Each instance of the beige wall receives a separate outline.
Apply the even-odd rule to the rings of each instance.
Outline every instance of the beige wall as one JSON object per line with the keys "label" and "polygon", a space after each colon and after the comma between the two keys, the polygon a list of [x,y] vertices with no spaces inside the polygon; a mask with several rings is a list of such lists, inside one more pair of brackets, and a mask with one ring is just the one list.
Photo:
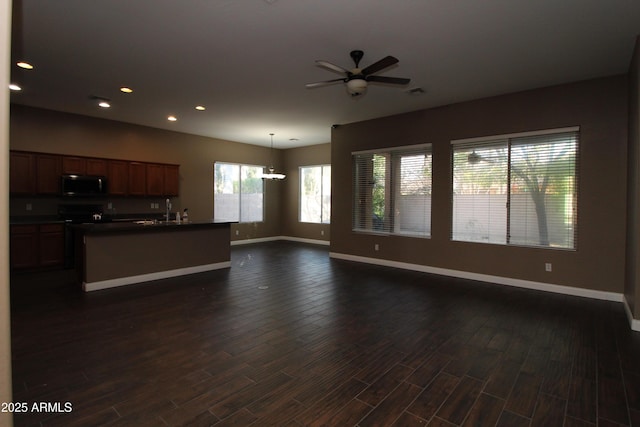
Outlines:
{"label": "beige wall", "polygon": [[640,318],[640,225],[640,37],[638,37],[633,55],[629,73],[629,125],[628,148],[628,190],[627,243],[626,258],[625,299],[635,319]]}
{"label": "beige wall", "polygon": [[[207,220],[213,217],[213,163],[219,161],[263,165],[270,161],[270,152],[268,148],[156,129],[119,122],[15,105],[11,105],[11,149],[41,152],[154,162],[180,164],[180,197],[172,200],[174,208],[188,208],[191,220]],[[283,188],[280,182],[267,182],[265,190],[266,194],[265,219],[264,223],[238,224],[232,226],[232,239],[260,238],[281,235],[280,218],[280,194]],[[110,200],[118,213],[149,209],[148,199],[124,198]],[[31,198],[34,209],[31,213],[44,214],[55,213],[59,198]],[[11,200],[12,215],[28,215],[24,209],[27,199],[20,197]],[[275,150],[274,161],[276,169],[283,167],[281,150]],[[234,230],[238,230],[237,238]]]}
{"label": "beige wall", "polygon": [[330,225],[326,224],[320,224],[302,223],[298,221],[299,216],[299,166],[307,166],[326,165],[331,163],[331,144],[327,143],[307,147],[303,147],[285,150],[284,155],[284,161],[287,177],[284,183],[284,190],[282,196],[282,204],[281,208],[282,216],[282,234],[286,236],[291,236],[304,239],[308,239],[328,242],[330,239]]}
{"label": "beige wall", "polygon": [[[9,226],[8,215],[9,209],[8,196],[9,174],[8,170],[9,134],[9,94],[7,89],[9,82],[10,58],[11,0],[0,0],[0,18],[5,23],[0,26],[0,44],[2,51],[0,62],[0,84],[3,89],[0,93],[0,191],[1,198],[0,203],[0,221],[3,231],[0,235],[0,402],[12,402],[11,353],[9,271]],[[11,413],[0,412],[0,426],[13,426]]]}
{"label": "beige wall", "polygon": [[[625,256],[627,109],[627,80],[625,75],[547,88],[457,104],[337,127],[332,132],[332,228],[331,251],[335,253],[387,260],[467,272],[619,293],[623,293]],[[577,251],[553,250],[458,242],[450,242],[451,218],[451,183],[450,140],[564,127],[581,126]],[[356,233],[351,231],[351,214],[352,198],[351,183],[351,155],[353,151],[414,144],[433,143],[433,161],[432,238],[426,239]],[[545,272],[545,262],[553,263],[553,272]],[[379,244],[379,252],[374,251],[374,244]]]}

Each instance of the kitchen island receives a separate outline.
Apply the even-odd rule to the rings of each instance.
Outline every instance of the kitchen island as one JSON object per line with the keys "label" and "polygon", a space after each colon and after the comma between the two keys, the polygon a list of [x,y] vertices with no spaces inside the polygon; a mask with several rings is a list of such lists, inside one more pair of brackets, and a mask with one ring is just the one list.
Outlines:
{"label": "kitchen island", "polygon": [[73,225],[76,245],[76,268],[83,290],[87,292],[144,282],[230,267],[230,222],[191,222],[185,223],[146,221],[136,221]]}

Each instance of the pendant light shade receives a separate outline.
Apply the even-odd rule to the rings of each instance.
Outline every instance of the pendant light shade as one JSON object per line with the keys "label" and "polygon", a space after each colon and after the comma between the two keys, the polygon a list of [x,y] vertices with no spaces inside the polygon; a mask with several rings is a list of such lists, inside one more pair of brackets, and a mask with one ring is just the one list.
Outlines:
{"label": "pendant light shade", "polygon": [[286,178],[285,174],[276,173],[274,172],[275,170],[273,166],[273,138],[274,134],[270,133],[271,140],[270,159],[270,165],[267,169],[268,171],[269,172],[261,174],[263,179],[274,180],[281,180]]}

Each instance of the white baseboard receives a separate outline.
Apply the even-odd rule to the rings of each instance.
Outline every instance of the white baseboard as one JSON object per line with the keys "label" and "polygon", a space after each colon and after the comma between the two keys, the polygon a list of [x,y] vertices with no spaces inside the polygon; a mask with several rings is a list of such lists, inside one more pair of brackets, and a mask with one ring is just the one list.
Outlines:
{"label": "white baseboard", "polygon": [[273,236],[271,237],[257,238],[241,240],[231,241],[231,246],[233,246],[249,244],[265,242],[284,240],[305,243],[314,244],[327,246],[331,245],[329,241],[313,239],[302,238],[287,236]]}
{"label": "white baseboard", "polygon": [[230,268],[231,264],[230,260],[224,262],[216,263],[183,268],[145,274],[92,282],[83,282],[82,286],[84,291],[87,292],[134,284],[139,283],[174,277],[226,268]]}
{"label": "white baseboard", "polygon": [[634,319],[630,308],[627,301],[626,296],[623,299],[623,303],[628,320],[633,331],[640,331],[640,320],[636,319]]}
{"label": "white baseboard", "polygon": [[345,254],[330,252],[330,257],[340,259],[379,265],[434,274],[446,276],[480,281],[535,290],[538,290],[562,294],[618,302],[623,302],[623,294],[552,284],[476,273],[420,265],[387,260]]}
{"label": "white baseboard", "polygon": [[266,242],[281,240],[281,238],[277,236],[271,236],[273,237],[256,238],[239,240],[231,241],[229,245],[234,246],[250,244]]}
{"label": "white baseboard", "polygon": [[302,238],[293,237],[289,236],[280,236],[280,239],[289,241],[305,243],[327,246],[331,245],[330,244],[330,241],[314,239]]}

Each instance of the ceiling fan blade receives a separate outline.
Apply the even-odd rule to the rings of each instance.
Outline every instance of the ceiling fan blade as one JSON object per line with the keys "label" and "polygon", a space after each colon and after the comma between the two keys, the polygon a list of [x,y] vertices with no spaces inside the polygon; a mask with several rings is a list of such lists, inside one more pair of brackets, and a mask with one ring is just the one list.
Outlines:
{"label": "ceiling fan blade", "polygon": [[318,65],[337,72],[341,73],[348,74],[349,71],[339,66],[323,60],[315,60],[316,64]]}
{"label": "ceiling fan blade", "polygon": [[375,63],[368,66],[362,70],[362,74],[366,76],[367,75],[373,74],[381,70],[386,68],[399,62],[399,60],[392,56],[388,56]]}
{"label": "ceiling fan blade", "polygon": [[374,76],[368,76],[367,75],[366,80],[370,82],[385,83],[390,84],[405,85],[409,83],[411,79],[405,78],[390,77],[382,76],[378,76],[372,75]]}
{"label": "ceiling fan blade", "polygon": [[332,80],[317,82],[304,85],[308,88],[312,88],[325,86],[333,84],[339,82],[343,82],[347,79],[341,78],[337,79]]}

